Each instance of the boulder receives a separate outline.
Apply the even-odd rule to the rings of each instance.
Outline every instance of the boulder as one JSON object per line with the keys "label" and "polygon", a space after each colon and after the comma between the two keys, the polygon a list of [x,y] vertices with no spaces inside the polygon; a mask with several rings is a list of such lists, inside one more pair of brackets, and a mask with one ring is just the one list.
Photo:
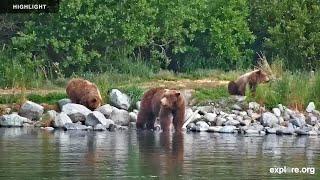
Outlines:
{"label": "boulder", "polygon": [[269,127],[273,127],[279,123],[279,120],[278,119],[273,113],[269,112],[265,112],[264,114],[263,112],[261,119],[262,117],[262,124],[265,126]]}
{"label": "boulder", "polygon": [[232,109],[241,111],[243,109],[237,104],[233,104],[232,107]]}
{"label": "boulder", "polygon": [[106,127],[105,126],[101,124],[98,124],[94,126],[93,129],[95,131],[105,131],[106,129]]}
{"label": "boulder", "polygon": [[314,109],[315,111],[315,106],[314,102],[310,102],[307,107],[306,110],[306,112],[311,113]]}
{"label": "boulder", "polygon": [[249,102],[249,109],[251,109],[255,111],[258,111],[260,108],[260,104],[259,104],[256,102]]}
{"label": "boulder", "polygon": [[107,120],[105,117],[101,112],[97,111],[93,111],[92,113],[88,114],[87,118],[86,116],[85,125],[87,126],[91,126],[93,127],[97,125],[98,124],[107,125],[109,126],[110,124],[110,120]]}
{"label": "boulder", "polygon": [[69,117],[65,112],[62,112],[58,114],[57,115],[55,118],[53,122],[53,126],[57,128],[60,128],[65,127],[63,126],[67,123],[72,123],[71,119]]}
{"label": "boulder", "polygon": [[130,108],[130,102],[131,104],[130,100],[129,96],[128,96],[125,94],[121,92],[117,89],[112,89],[109,96],[110,98],[110,100],[111,104],[118,108],[122,109],[127,110]]}
{"label": "boulder", "polygon": [[227,119],[220,117],[219,116],[216,120],[216,126],[222,126],[227,120]]}
{"label": "boulder", "polygon": [[39,120],[42,115],[44,111],[44,107],[36,103],[30,101],[26,101],[21,107],[19,111],[19,115],[23,117],[25,117],[31,120]]}
{"label": "boulder", "polygon": [[237,128],[234,126],[224,126],[218,131],[221,133],[235,133]]}
{"label": "boulder", "polygon": [[207,121],[208,121],[212,123],[213,121],[213,124],[216,120],[217,115],[214,113],[207,113],[202,117]]}
{"label": "boulder", "polygon": [[129,114],[130,118],[130,122],[136,122],[137,120],[137,114],[133,112],[130,112]]}
{"label": "boulder", "polygon": [[128,126],[130,122],[130,116],[128,112],[126,110],[114,108],[114,110],[112,111],[110,119],[114,121],[115,123],[115,124],[123,126]]}
{"label": "boulder", "polygon": [[137,101],[136,103],[136,107],[139,111],[141,106],[141,101]]}
{"label": "boulder", "polygon": [[65,104],[71,103],[71,100],[67,98],[65,98],[60,100],[59,99],[58,103],[60,110],[62,109]]}
{"label": "boulder", "polygon": [[64,130],[86,130],[89,128],[86,126],[81,124],[75,123],[65,123],[63,127]]}
{"label": "boulder", "polygon": [[207,131],[209,127],[209,125],[204,121],[199,121],[196,123],[197,131]]}
{"label": "boulder", "polygon": [[273,108],[272,110],[275,115],[275,116],[280,117],[281,116],[281,112],[279,108]]}
{"label": "boulder", "polygon": [[62,112],[66,113],[68,115],[79,113],[84,115],[86,117],[89,113],[93,112],[86,107],[82,105],[73,103],[67,103],[69,104],[65,104],[62,108]]}
{"label": "boulder", "polygon": [[223,126],[211,126],[208,128],[208,132],[220,132],[220,131]]}
{"label": "boulder", "polygon": [[76,113],[70,114],[69,116],[73,123],[80,122],[85,122],[86,118],[87,117],[83,114],[78,112]]}
{"label": "boulder", "polygon": [[95,110],[101,112],[106,118],[110,118],[112,112],[114,108],[114,107],[109,104],[104,104],[106,105],[101,106]]}
{"label": "boulder", "polygon": [[6,115],[0,116],[0,126],[5,127],[22,127],[25,122],[29,122],[29,120],[27,118],[20,116],[17,114],[9,114],[11,115]]}

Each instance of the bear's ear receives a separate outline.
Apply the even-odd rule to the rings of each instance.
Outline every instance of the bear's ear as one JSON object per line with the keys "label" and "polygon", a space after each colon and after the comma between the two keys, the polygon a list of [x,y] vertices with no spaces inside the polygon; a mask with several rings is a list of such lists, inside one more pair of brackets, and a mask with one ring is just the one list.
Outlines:
{"label": "bear's ear", "polygon": [[178,97],[180,96],[180,92],[176,92],[175,94],[177,98]]}

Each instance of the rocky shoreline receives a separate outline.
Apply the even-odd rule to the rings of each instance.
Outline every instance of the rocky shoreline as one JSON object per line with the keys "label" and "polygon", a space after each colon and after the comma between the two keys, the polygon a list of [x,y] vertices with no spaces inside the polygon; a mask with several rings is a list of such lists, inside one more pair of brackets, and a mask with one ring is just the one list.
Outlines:
{"label": "rocky shoreline", "polygon": [[[316,108],[313,102],[310,102],[305,111],[301,112],[295,111],[280,104],[269,111],[255,102],[246,103],[245,97],[237,96],[233,96],[204,106],[194,106],[186,108],[186,118],[183,127],[186,131],[199,132],[230,133],[237,133],[255,136],[262,136],[267,134],[288,135],[306,135],[315,136],[320,135],[320,113]],[[50,110],[44,113],[44,107],[31,101],[26,101],[21,107],[18,112],[14,112],[9,108],[5,109],[5,114],[0,117],[0,127],[39,127],[42,129],[51,131],[56,129],[73,130],[113,131],[118,130],[135,129],[135,125],[140,106],[139,100],[135,105],[135,109],[129,107],[132,106],[130,98],[125,94],[114,88],[110,93],[110,104],[106,104],[92,111],[82,105],[73,103],[68,99],[63,99],[58,102],[61,112],[57,112],[54,110]],[[156,123],[156,128],[160,130],[160,125]],[[134,109],[130,112],[127,110]]]}

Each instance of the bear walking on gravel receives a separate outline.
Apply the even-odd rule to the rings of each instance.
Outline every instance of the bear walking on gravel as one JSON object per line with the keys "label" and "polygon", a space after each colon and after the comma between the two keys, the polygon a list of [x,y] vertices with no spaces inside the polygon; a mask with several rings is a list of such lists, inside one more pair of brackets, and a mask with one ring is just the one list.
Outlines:
{"label": "bear walking on gravel", "polygon": [[185,100],[183,96],[180,91],[161,88],[152,88],[145,93],[141,101],[141,107],[137,117],[137,121],[136,125],[138,129],[143,129],[146,124],[147,129],[154,129],[154,124],[157,117],[159,116],[161,129],[164,131],[170,131],[171,120],[176,132],[181,131],[184,121],[185,117]]}
{"label": "bear walking on gravel", "polygon": [[231,95],[239,95],[244,96],[245,94],[247,84],[249,84],[249,85],[251,92],[255,93],[257,85],[261,83],[264,83],[269,82],[269,78],[267,74],[267,73],[260,69],[258,70],[256,70],[252,71],[240,76],[236,81],[230,81],[228,85],[228,90]]}
{"label": "bear walking on gravel", "polygon": [[85,106],[91,110],[93,110],[100,106],[101,106],[102,100],[99,90],[95,84],[83,79],[77,78],[73,79],[71,79],[68,83],[66,88],[66,92],[69,97],[73,103],[81,104]]}

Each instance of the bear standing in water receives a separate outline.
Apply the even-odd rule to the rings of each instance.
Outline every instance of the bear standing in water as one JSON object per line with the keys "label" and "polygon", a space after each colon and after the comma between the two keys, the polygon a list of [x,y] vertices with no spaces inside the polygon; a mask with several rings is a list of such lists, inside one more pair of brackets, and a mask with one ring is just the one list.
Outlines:
{"label": "bear standing in water", "polygon": [[235,81],[230,81],[228,85],[228,90],[231,95],[239,95],[244,96],[245,94],[247,84],[249,84],[249,85],[251,92],[255,93],[256,89],[256,86],[261,83],[264,83],[269,82],[269,78],[267,74],[267,73],[262,70],[258,69],[260,70],[255,70],[247,73],[241,76]]}
{"label": "bear standing in water", "polygon": [[157,117],[159,116],[161,129],[164,131],[170,131],[171,119],[174,126],[176,132],[181,131],[184,121],[185,117],[185,100],[183,96],[180,91],[174,90],[170,90],[162,88],[153,88],[145,93],[141,101],[141,108],[138,114],[137,118],[137,122],[136,124],[138,129],[143,129],[146,123],[147,129],[154,129],[154,124]]}
{"label": "bear standing in water", "polygon": [[71,79],[68,83],[66,88],[66,92],[69,97],[73,103],[81,104],[85,106],[91,110],[93,110],[100,106],[101,106],[102,100],[99,90],[95,84],[83,79],[77,78],[75,79]]}

